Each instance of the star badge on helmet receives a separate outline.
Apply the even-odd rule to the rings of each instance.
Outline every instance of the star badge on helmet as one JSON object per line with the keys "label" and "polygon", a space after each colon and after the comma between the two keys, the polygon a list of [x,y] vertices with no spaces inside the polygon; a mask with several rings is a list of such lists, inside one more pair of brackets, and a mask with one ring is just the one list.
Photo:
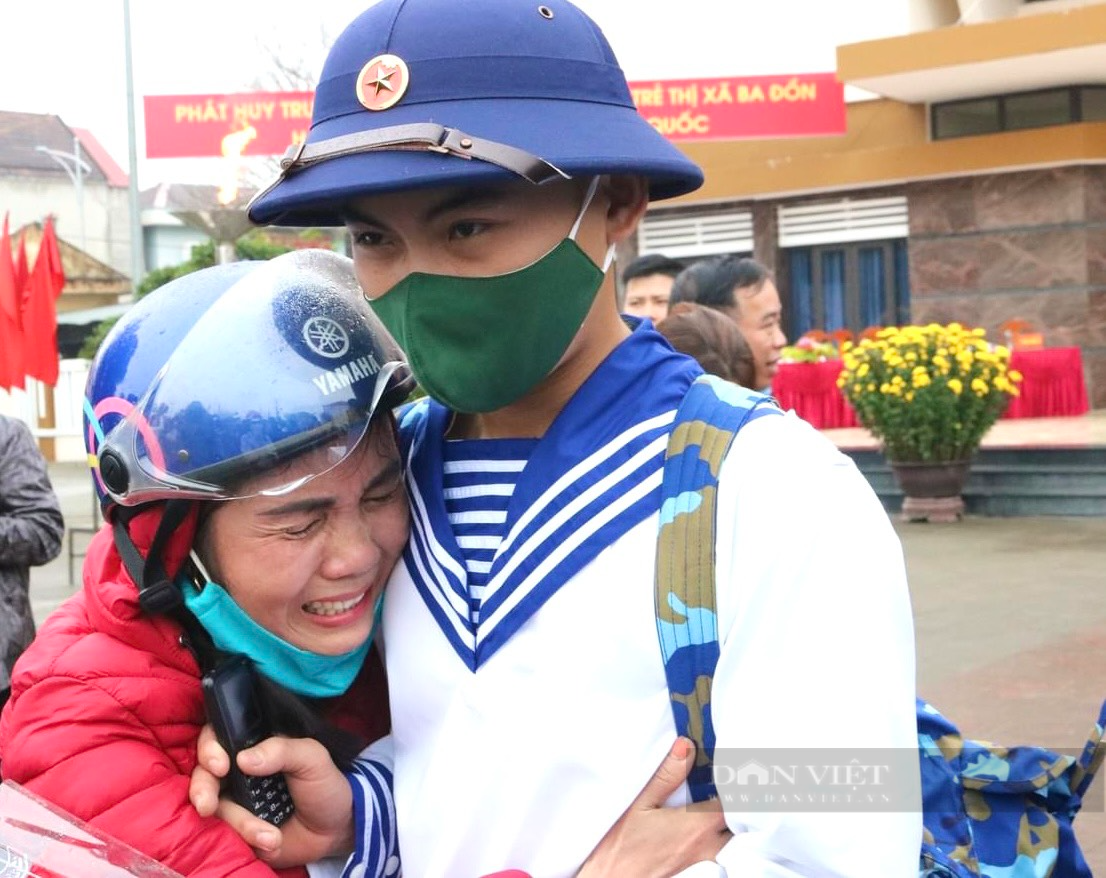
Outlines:
{"label": "star badge on helmet", "polygon": [[370,59],[361,70],[356,83],[357,98],[363,106],[372,111],[381,111],[394,106],[403,96],[409,84],[409,72],[406,63],[398,56],[391,54],[381,54]]}

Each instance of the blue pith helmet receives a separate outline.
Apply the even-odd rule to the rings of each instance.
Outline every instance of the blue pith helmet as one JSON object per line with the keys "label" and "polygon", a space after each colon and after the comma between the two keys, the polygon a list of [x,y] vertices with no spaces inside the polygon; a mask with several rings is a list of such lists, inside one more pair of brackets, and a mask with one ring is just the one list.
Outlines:
{"label": "blue pith helmet", "polygon": [[315,95],[312,123],[304,143],[288,148],[280,177],[254,198],[247,211],[254,222],[287,225],[341,225],[343,203],[357,196],[435,186],[484,184],[522,178],[535,183],[605,174],[633,174],[648,178],[651,199],[673,197],[698,189],[703,179],[700,169],[669,143],[637,112],[621,68],[598,26],[566,0],[382,0],[355,19],[334,43],[325,63]]}
{"label": "blue pith helmet", "polygon": [[[94,358],[86,388],[85,434],[95,485],[105,510],[160,500],[214,500],[242,496],[244,482],[310,450],[326,448],[324,471],[344,458],[366,432],[373,412],[398,405],[414,386],[401,351],[366,304],[349,259],[324,249],[292,252],[266,262],[245,262],[208,268],[166,284],[137,303],[115,326]],[[307,479],[303,478],[279,490],[292,490]]]}

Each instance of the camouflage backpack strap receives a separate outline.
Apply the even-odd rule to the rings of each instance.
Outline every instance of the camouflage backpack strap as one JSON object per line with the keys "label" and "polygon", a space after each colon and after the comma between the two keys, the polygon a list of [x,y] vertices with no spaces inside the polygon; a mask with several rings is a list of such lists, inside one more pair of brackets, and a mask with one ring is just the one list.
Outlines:
{"label": "camouflage backpack strap", "polygon": [[655,605],[659,637],[677,733],[691,738],[697,745],[696,763],[687,781],[694,801],[702,801],[716,795],[710,766],[715,746],[710,706],[712,680],[719,655],[715,591],[715,550],[717,493],[720,468],[735,435],[746,424],[762,416],[783,414],[770,397],[705,374],[694,382],[679,407],[668,442],[663,473],[656,566]]}

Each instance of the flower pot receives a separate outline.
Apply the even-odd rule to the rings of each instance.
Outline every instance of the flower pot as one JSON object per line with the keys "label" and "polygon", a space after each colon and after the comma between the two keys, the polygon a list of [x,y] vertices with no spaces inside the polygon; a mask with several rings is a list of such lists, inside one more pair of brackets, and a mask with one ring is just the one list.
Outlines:
{"label": "flower pot", "polygon": [[970,460],[957,461],[929,461],[889,462],[904,495],[902,518],[908,521],[953,522],[960,519],[965,509],[961,494],[970,470]]}

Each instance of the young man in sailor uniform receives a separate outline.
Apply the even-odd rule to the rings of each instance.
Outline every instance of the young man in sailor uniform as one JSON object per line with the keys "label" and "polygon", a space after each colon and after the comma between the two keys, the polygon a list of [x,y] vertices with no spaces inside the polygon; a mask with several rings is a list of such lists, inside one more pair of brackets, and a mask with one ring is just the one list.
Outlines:
{"label": "young man in sailor uniform", "polygon": [[[399,341],[428,397],[407,411],[401,424],[412,510],[412,538],[388,586],[383,620],[392,709],[396,815],[406,875],[463,877],[515,866],[537,876],[572,876],[632,801],[672,743],[674,726],[653,610],[662,457],[677,407],[700,370],[647,326],[628,327],[617,314],[611,259],[615,246],[632,235],[650,200],[690,193],[702,183],[701,171],[638,116],[618,62],[597,26],[565,0],[382,0],[354,21],[333,46],[319,82],[308,140],[286,155],[282,176],[250,205],[256,223],[348,226],[358,278],[373,309]],[[715,553],[720,656],[712,686],[717,753],[740,748],[857,748],[916,751],[912,620],[900,546],[879,502],[853,464],[804,422],[789,415],[760,418],[740,431],[721,469]],[[767,813],[726,807],[731,840],[694,875],[902,878],[916,873],[921,832],[920,813]]]}

